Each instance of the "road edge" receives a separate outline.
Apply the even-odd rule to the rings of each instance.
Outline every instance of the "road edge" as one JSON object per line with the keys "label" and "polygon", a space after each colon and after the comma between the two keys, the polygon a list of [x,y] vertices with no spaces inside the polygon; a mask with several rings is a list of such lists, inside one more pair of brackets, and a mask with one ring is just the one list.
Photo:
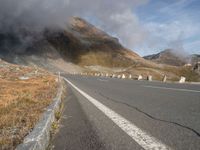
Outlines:
{"label": "road edge", "polygon": [[48,106],[46,110],[43,114],[40,120],[33,129],[25,138],[23,141],[23,143],[17,146],[16,150],[44,150],[48,147],[50,139],[50,132],[52,128],[52,123],[56,120],[55,115],[56,111],[59,110],[61,102],[61,98],[63,91],[64,87],[63,86],[63,80],[62,78],[59,82],[59,85],[56,97],[53,100],[52,104],[49,106]]}

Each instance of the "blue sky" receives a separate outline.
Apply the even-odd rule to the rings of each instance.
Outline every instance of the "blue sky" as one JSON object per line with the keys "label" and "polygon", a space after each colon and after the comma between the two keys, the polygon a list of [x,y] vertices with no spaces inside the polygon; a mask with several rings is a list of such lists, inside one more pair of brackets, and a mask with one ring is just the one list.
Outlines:
{"label": "blue sky", "polygon": [[142,26],[147,29],[150,34],[149,41],[145,41],[143,44],[139,44],[134,47],[139,54],[143,55],[152,53],[160,51],[164,49],[169,48],[179,49],[179,51],[185,51],[188,53],[196,53],[200,54],[200,0],[150,0],[144,5],[138,7],[134,12],[138,17]]}
{"label": "blue sky", "polygon": [[57,26],[65,29],[67,20],[72,16],[78,16],[86,19],[93,24],[119,39],[124,46],[136,52],[142,56],[152,54],[170,48],[174,49],[180,53],[195,53],[200,54],[200,0],[43,0],[41,4],[41,0],[19,0],[15,1],[11,0],[1,0],[0,11],[0,27],[4,30],[5,28],[9,29],[13,26],[16,27],[16,20],[25,26],[30,25],[44,29]]}
{"label": "blue sky", "polygon": [[91,17],[86,17],[90,21],[97,26],[101,28],[112,35],[118,37],[122,43],[122,44],[136,52],[142,56],[151,54],[159,52],[165,49],[171,48],[181,53],[187,53],[191,54],[195,53],[200,54],[200,0],[124,0],[123,2],[120,0],[111,0],[113,5],[109,6],[109,12],[105,6],[109,4],[104,0],[98,5],[100,11],[92,11]]}

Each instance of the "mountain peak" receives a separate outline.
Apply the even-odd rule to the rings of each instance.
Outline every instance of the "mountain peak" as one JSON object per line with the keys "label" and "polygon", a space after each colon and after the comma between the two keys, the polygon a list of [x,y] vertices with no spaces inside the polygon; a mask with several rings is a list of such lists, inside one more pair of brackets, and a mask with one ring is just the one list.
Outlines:
{"label": "mountain peak", "polygon": [[153,61],[157,63],[164,64],[166,64],[174,66],[182,66],[186,64],[187,63],[185,58],[187,58],[175,50],[171,49],[167,49],[163,51],[160,51],[162,52],[156,54],[150,55],[144,57],[145,59]]}

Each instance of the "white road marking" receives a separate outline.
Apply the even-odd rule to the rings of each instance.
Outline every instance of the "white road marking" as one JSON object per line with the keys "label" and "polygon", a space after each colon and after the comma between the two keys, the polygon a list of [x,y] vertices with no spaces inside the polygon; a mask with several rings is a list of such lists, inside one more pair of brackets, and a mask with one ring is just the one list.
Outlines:
{"label": "white road marking", "polygon": [[149,88],[160,89],[170,90],[177,91],[187,92],[191,92],[200,93],[200,91],[196,90],[184,89],[175,88],[171,88],[156,86],[147,86],[143,85],[143,87]]}
{"label": "white road marking", "polygon": [[96,79],[103,82],[108,82],[108,80],[104,79]]}
{"label": "white road marking", "polygon": [[118,126],[135,141],[142,147],[146,150],[170,150],[171,148],[164,144],[160,141],[139,128],[135,125],[129,121],[106,106],[101,103],[97,100],[92,97],[77,87],[75,85],[65,78],[66,81],[75,89],[81,94],[89,101],[94,105],[101,111],[109,118]]}

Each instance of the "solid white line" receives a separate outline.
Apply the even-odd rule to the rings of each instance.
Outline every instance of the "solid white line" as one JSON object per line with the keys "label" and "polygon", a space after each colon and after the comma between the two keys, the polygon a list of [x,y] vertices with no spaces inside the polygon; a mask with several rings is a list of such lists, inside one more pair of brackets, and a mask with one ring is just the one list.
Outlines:
{"label": "solid white line", "polygon": [[106,106],[101,103],[100,102],[89,95],[81,90],[68,80],[65,78],[66,81],[75,89],[85,97],[89,101],[94,105],[101,111],[109,118],[118,126],[135,141],[142,147],[146,150],[167,150],[171,149],[160,141],[150,135],[149,135],[144,131],[142,130],[132,123]]}
{"label": "solid white line", "polygon": [[200,93],[200,91],[195,90],[183,89],[175,88],[171,88],[156,86],[147,86],[143,85],[143,87],[149,88],[160,89],[171,90],[178,91],[187,92],[191,92]]}

